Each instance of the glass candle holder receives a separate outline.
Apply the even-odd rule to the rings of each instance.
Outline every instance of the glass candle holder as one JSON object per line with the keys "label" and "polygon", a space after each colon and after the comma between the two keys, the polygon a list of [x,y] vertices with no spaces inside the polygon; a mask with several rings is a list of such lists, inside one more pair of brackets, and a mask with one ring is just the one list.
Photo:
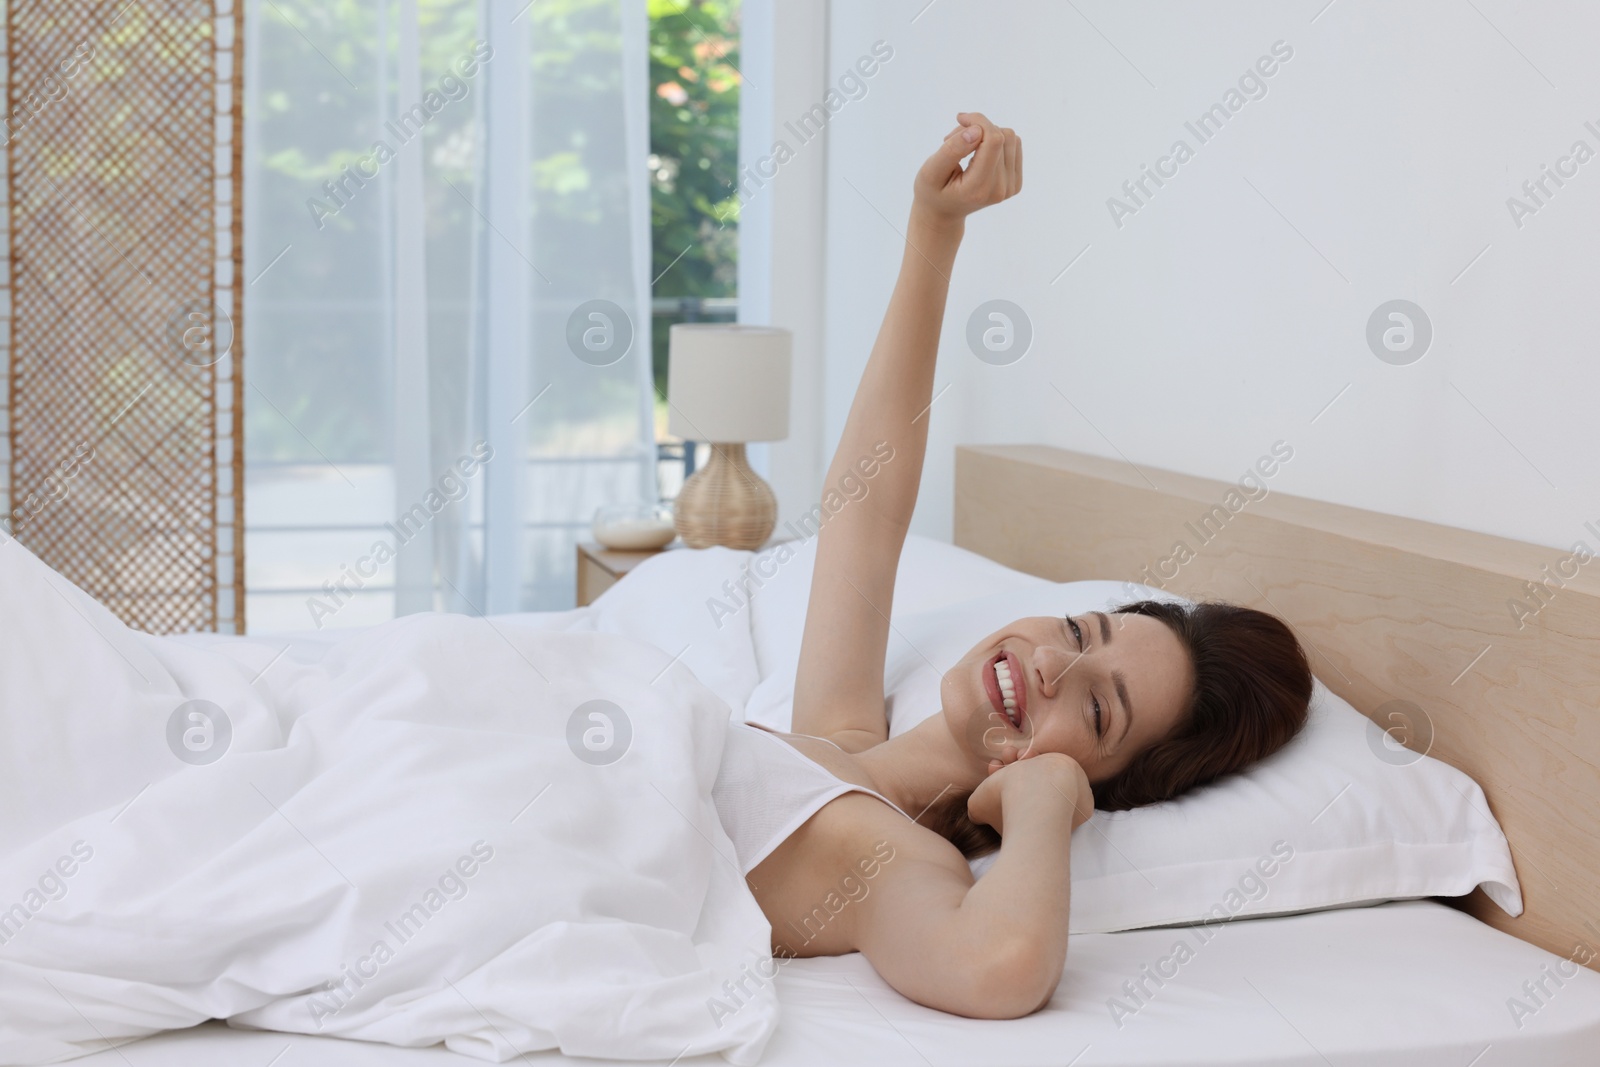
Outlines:
{"label": "glass candle holder", "polygon": [[592,532],[594,539],[604,547],[617,550],[650,551],[662,549],[676,537],[673,507],[667,503],[632,502],[605,505],[598,509],[593,517]]}

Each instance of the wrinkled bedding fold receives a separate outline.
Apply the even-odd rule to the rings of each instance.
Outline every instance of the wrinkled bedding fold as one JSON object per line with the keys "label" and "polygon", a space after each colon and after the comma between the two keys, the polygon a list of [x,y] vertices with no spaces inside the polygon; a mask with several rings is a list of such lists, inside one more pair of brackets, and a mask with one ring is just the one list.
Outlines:
{"label": "wrinkled bedding fold", "polygon": [[52,1062],[216,1016],[238,1026],[449,1048],[498,1062],[546,1048],[589,1057],[660,1059],[718,1051],[735,1064],[755,1063],[777,1023],[777,1000],[768,985],[728,1017],[707,1009],[727,978],[768,952],[770,929],[739,875],[710,797],[728,725],[728,704],[662,647],[606,629],[603,611],[486,620],[446,615],[411,616],[335,640],[160,639],[131,631],[12,541],[0,546],[0,615],[8,619],[0,660],[0,798],[9,814],[0,836],[0,978],[8,1008],[0,1022],[0,1063]]}

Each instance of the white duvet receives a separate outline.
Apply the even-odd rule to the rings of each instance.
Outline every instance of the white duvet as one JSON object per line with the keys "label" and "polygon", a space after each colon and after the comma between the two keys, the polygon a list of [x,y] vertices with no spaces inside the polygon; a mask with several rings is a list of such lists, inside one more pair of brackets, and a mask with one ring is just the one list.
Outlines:
{"label": "white duvet", "polygon": [[715,1051],[737,1064],[755,1063],[778,1022],[772,985],[748,986],[729,1015],[724,982],[769,953],[769,926],[739,875],[710,798],[729,718],[728,703],[684,665],[700,662],[724,693],[742,702],[754,678],[728,677],[717,664],[752,663],[747,628],[683,633],[700,646],[664,651],[669,635],[624,636],[603,610],[491,620],[424,614],[334,640],[159,639],[131,631],[9,539],[0,552],[0,1064],[51,1062],[214,1017],[245,1026],[420,1046],[436,1043],[495,1062],[546,1048],[589,1057],[669,1059]]}

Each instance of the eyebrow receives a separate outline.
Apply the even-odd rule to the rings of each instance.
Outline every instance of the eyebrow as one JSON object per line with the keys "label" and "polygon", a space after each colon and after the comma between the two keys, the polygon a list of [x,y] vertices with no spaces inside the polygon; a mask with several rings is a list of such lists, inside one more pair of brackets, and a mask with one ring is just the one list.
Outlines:
{"label": "eyebrow", "polygon": [[[1130,733],[1133,714],[1123,673],[1119,671],[1113,671],[1111,676],[1117,693],[1125,711],[1125,724],[1118,744]],[[1093,613],[1098,617],[1103,644],[1109,645],[1112,641],[1108,617],[1105,613],[1097,611]]]}
{"label": "eyebrow", "polygon": [[1091,613],[1098,617],[1103,644],[1110,644],[1112,640],[1110,630],[1108,617],[1105,613],[1098,611]]}

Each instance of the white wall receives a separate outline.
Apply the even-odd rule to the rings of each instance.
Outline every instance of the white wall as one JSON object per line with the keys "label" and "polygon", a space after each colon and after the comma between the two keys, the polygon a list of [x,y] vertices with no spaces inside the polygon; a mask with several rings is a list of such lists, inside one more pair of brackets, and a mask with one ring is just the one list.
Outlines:
{"label": "white wall", "polygon": [[[830,81],[881,38],[895,55],[830,122],[827,161],[823,452],[831,452],[894,280],[914,171],[964,110],[982,110],[1025,136],[1026,187],[1018,198],[973,218],[953,279],[935,388],[954,385],[936,404],[916,531],[948,538],[955,444],[1036,441],[1204,476],[1234,480],[1281,439],[1295,452],[1270,483],[1273,489],[1556,546],[1570,546],[1600,514],[1600,465],[1595,464],[1600,332],[1600,157],[1589,161],[1518,229],[1505,201],[1580,140],[1600,151],[1600,68],[1593,60],[1600,6],[1576,0],[1378,3],[1374,0],[1182,4],[1037,0],[857,0],[831,6],[827,59]],[[1014,300],[1033,322],[1032,350],[1010,367],[980,363],[964,341],[968,314],[991,298]],[[1371,312],[1394,297],[1419,303],[1436,332],[1421,361],[1399,367],[1378,360],[1364,337]],[[1294,53],[1208,144],[1184,129],[1281,39]],[[1182,136],[1196,152],[1119,230],[1106,201]]]}

